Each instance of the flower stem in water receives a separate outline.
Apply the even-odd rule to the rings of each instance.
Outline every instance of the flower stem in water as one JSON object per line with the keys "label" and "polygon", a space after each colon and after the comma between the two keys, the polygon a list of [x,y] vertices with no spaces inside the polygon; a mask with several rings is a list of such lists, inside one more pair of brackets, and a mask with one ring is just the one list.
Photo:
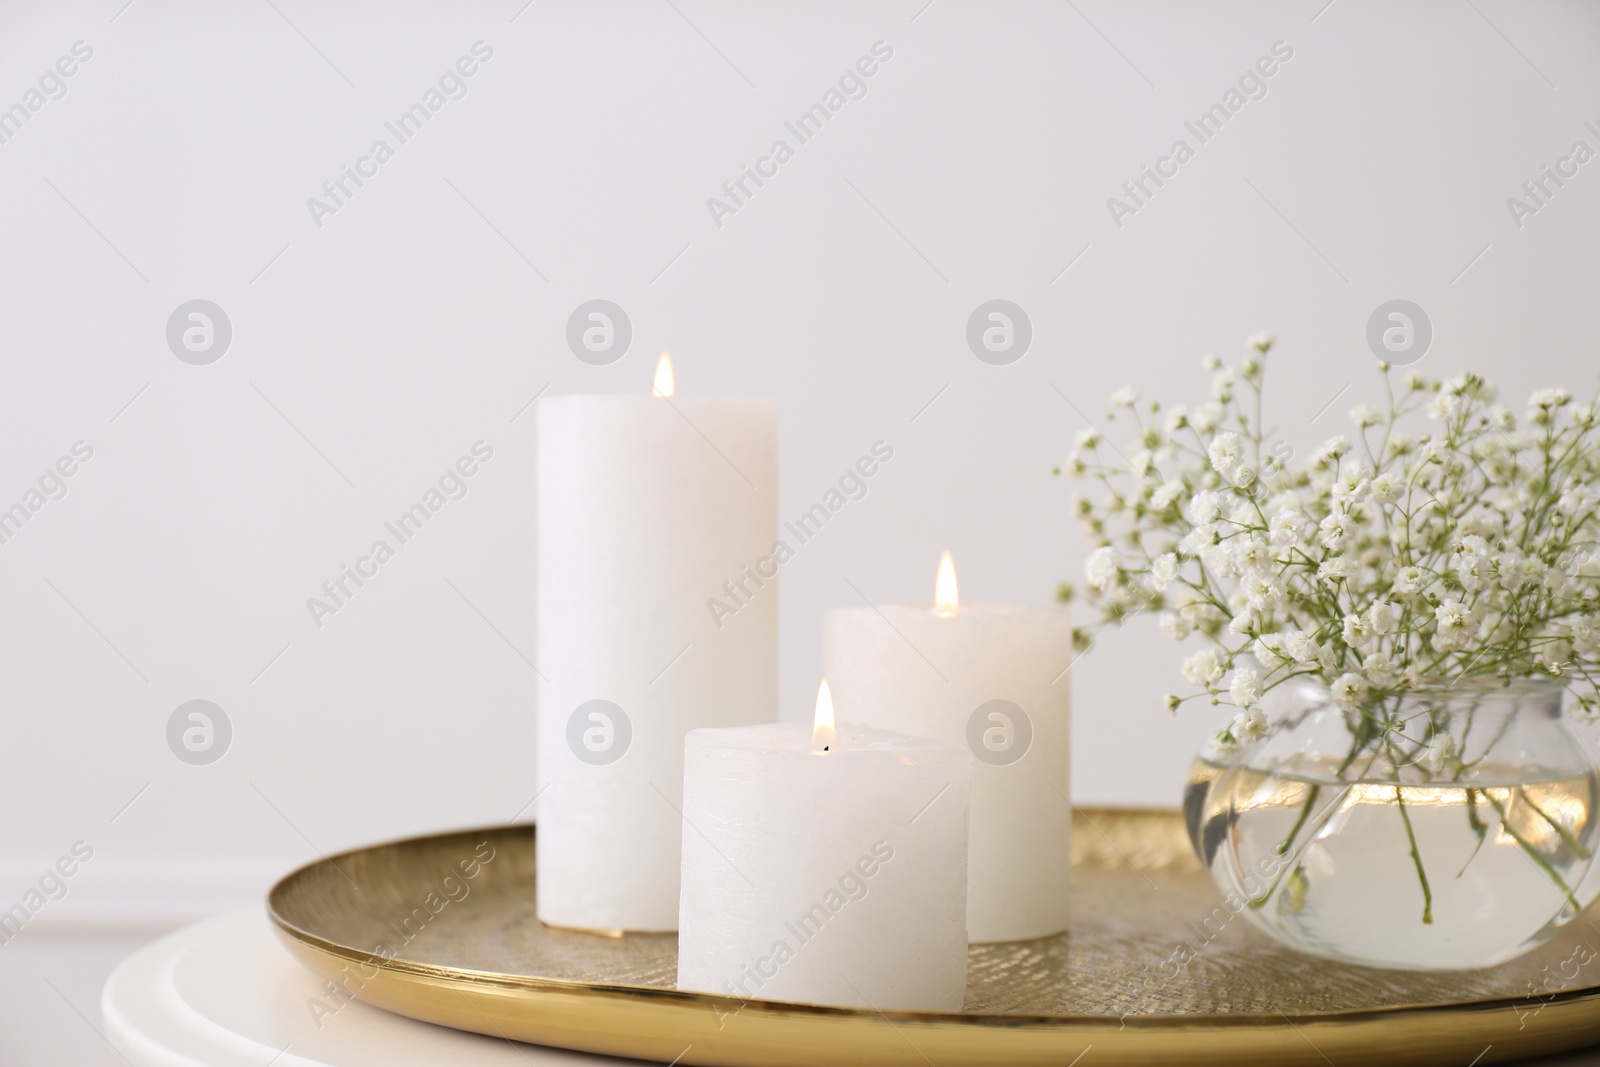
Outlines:
{"label": "flower stem in water", "polygon": [[1319,795],[1320,785],[1312,784],[1309,789],[1297,821],[1286,838],[1276,847],[1277,854],[1281,856],[1287,854],[1299,832],[1304,826]]}
{"label": "flower stem in water", "polygon": [[1403,800],[1402,786],[1396,785],[1395,790],[1397,805],[1405,827],[1410,847],[1410,852],[1419,877],[1424,898],[1423,923],[1430,925],[1433,921],[1431,910],[1432,896],[1430,886],[1422,862],[1411,822]]}
{"label": "flower stem in water", "polygon": [[1501,827],[1529,856],[1547,875],[1566,897],[1569,905],[1575,912],[1582,910],[1572,891],[1545,856],[1523,837],[1510,825],[1505,807],[1487,790],[1483,790],[1484,796],[1500,815]]}
{"label": "flower stem in water", "polygon": [[1591,857],[1591,852],[1580,844],[1569,829],[1563,824],[1549,815],[1530,798],[1523,787],[1518,786],[1518,794],[1525,803],[1552,827],[1561,839],[1579,858],[1586,859]]}

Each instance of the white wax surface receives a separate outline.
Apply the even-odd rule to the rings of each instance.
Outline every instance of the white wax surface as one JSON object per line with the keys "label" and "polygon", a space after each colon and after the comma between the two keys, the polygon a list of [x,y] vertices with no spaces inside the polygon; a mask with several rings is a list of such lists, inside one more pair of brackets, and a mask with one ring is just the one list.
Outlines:
{"label": "white wax surface", "polygon": [[967,964],[965,917],[967,808],[972,758],[964,747],[845,724],[829,753],[812,752],[810,727],[786,722],[737,729],[695,729],[687,738],[678,987],[755,999],[905,1010],[953,1011],[962,1008]]}
{"label": "white wax surface", "polygon": [[[669,931],[677,928],[684,737],[690,728],[768,722],[776,718],[776,586],[771,580],[718,627],[705,602],[771,550],[776,536],[776,406],[770,400],[681,396],[668,399],[644,396],[554,396],[537,405],[536,663],[544,678],[538,682],[538,918],[550,924],[579,928]],[[599,699],[621,707],[627,727],[603,707],[584,711],[573,742],[570,720],[579,707]]]}
{"label": "white wax surface", "polygon": [[[975,754],[971,807],[967,928],[972,941],[1005,941],[1047,936],[1067,928],[1069,913],[1070,823],[1070,675],[1063,674],[1072,658],[1071,626],[1065,609],[976,604],[961,606],[952,617],[941,617],[932,607],[892,606],[831,610],[824,615],[823,672],[831,688],[838,718],[972,747]],[[991,707],[972,724],[978,707],[1000,699],[1019,707],[1032,731],[1032,741],[1022,750],[1019,716],[1003,706]]]}

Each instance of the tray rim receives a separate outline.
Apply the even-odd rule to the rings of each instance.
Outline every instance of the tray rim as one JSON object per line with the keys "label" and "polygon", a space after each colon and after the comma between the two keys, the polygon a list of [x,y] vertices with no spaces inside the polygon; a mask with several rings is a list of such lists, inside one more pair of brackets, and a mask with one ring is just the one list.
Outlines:
{"label": "tray rim", "polygon": [[[340,858],[439,839],[521,831],[536,835],[536,822],[514,822],[413,835],[352,848],[307,862],[284,875],[269,888],[264,902],[275,931],[286,941],[349,962],[375,967],[387,972],[456,985],[466,982],[510,991],[560,993],[634,1000],[644,995],[655,1001],[681,1002],[683,1007],[727,1008],[738,1013],[804,1014],[842,1019],[881,1018],[893,1022],[1061,1030],[1086,1030],[1110,1026],[1121,1030],[1224,1029],[1372,1022],[1408,1015],[1511,1010],[1531,998],[1524,996],[1458,1001],[1409,1003],[1327,1011],[1267,1012],[1171,1015],[1053,1014],[901,1011],[751,999],[644,984],[545,977],[433,965],[396,957],[387,957],[327,940],[288,920],[274,904],[280,892],[318,867],[335,866]],[[1594,1005],[1600,1023],[1600,982],[1561,990],[1539,999],[1540,1008]],[[1120,806],[1092,806],[1079,809],[1092,815],[1180,817],[1182,812],[1171,808]]]}

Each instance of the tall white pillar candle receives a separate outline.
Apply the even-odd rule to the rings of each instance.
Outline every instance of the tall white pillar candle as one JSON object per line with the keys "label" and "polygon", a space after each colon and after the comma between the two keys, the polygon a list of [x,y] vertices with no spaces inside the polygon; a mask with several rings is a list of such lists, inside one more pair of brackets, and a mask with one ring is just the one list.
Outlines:
{"label": "tall white pillar candle", "polygon": [[738,997],[893,1010],[956,1011],[963,1006],[967,959],[965,924],[967,813],[972,758],[963,746],[844,724],[835,739],[821,738],[803,724],[785,723],[729,729],[696,729],[687,738],[678,987]]}
{"label": "tall white pillar candle", "polygon": [[537,913],[548,924],[595,930],[671,931],[678,916],[684,736],[691,728],[769,722],[776,718],[776,587],[767,580],[734,613],[715,620],[705,603],[772,550],[776,535],[776,405],[767,399],[679,396],[660,377],[651,395],[564,396],[544,399],[538,404],[536,552],[537,668],[542,675],[538,703]]}
{"label": "tall white pillar candle", "polygon": [[1070,708],[1068,667],[1072,654],[1071,625],[1065,609],[992,604],[958,605],[953,568],[945,555],[936,605],[863,607],[827,611],[823,622],[823,664],[841,718],[899,732],[936,738],[969,747],[975,757],[972,786],[967,927],[972,941],[989,942],[1036,938],[1061,932],[1068,926],[1070,849]]}

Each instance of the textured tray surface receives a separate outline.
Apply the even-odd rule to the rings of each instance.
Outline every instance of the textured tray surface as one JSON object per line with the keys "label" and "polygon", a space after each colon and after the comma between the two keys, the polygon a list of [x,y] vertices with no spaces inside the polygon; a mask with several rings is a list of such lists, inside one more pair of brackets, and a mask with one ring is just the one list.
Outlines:
{"label": "textured tray surface", "polygon": [[[1287,951],[1228,910],[1193,856],[1176,813],[1090,810],[1075,818],[1073,924],[1068,934],[1038,941],[972,947],[965,1010],[961,1015],[893,1017],[994,1028],[996,1035],[1018,1029],[1081,1032],[1112,1052],[1142,1032],[1198,1027],[1279,1032],[1317,1063],[1325,1050],[1311,1043],[1307,1024],[1359,1025],[1400,1035],[1409,1017],[1467,1008],[1445,1028],[1452,1046],[1475,1041],[1479,1030],[1500,1042],[1480,1063],[1583,1043],[1566,1035],[1571,1023],[1600,1024],[1600,966],[1575,962],[1594,959],[1600,936],[1590,914],[1533,954],[1491,970],[1453,973],[1395,972],[1332,964]],[[631,935],[618,939],[545,927],[534,918],[534,829],[510,827],[416,839],[353,852],[304,868],[275,886],[268,902],[275,922],[315,967],[342,974],[353,994],[398,1011],[465,1028],[588,1049],[670,1059],[681,1049],[629,1044],[613,1033],[585,1043],[547,1024],[558,993],[645,997],[662,1009],[659,991],[674,990],[676,939],[674,935]],[[732,1031],[758,1030],[755,1007],[789,1017],[810,1011],[814,1027],[853,1019],[894,1024],[877,1013],[839,1009],[793,1009],[671,991],[667,1002],[695,1013],[684,1034],[716,1017],[715,1037],[733,1047]],[[737,1063],[739,1053],[712,1049],[703,1034],[700,1051],[680,1062]],[[458,866],[494,852],[468,880]],[[1039,1062],[1019,1044],[1018,1058],[998,1062]],[[1400,1062],[1435,1062],[1424,1049]],[[937,1064],[965,1062],[953,1051]]]}

